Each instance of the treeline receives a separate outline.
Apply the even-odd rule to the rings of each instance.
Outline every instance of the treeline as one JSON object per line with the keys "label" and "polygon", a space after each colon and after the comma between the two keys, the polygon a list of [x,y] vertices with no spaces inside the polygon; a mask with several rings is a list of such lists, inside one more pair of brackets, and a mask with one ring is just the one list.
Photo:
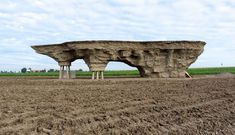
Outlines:
{"label": "treeline", "polygon": [[[21,73],[35,73],[42,72],[40,73],[51,72],[58,72],[60,71],[56,69],[52,69],[46,70],[47,69],[39,70],[34,70],[31,68],[22,68],[21,71]],[[77,70],[74,71],[84,71],[81,69]]]}
{"label": "treeline", "polygon": [[20,72],[14,71],[0,71],[0,73],[18,73]]}

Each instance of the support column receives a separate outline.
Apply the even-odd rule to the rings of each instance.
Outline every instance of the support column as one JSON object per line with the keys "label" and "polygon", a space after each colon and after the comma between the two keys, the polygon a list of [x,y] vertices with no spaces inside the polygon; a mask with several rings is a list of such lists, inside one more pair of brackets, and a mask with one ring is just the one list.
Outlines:
{"label": "support column", "polygon": [[101,71],[101,79],[104,80],[104,73],[105,72]]}
{"label": "support column", "polygon": [[95,73],[96,72],[92,71],[92,80],[96,79],[95,78]]}
{"label": "support column", "polygon": [[96,71],[96,76],[97,74],[96,79],[99,80],[99,71]]}
{"label": "support column", "polygon": [[59,62],[60,69],[59,78],[60,79],[70,79],[71,77],[70,69],[71,63],[72,62]]}
{"label": "support column", "polygon": [[64,78],[69,79],[70,79],[70,66],[66,66],[66,77]]}
{"label": "support column", "polygon": [[62,66],[62,80],[64,78],[65,66]]}
{"label": "support column", "polygon": [[63,75],[63,66],[60,66],[60,67],[59,79],[62,79]]}
{"label": "support column", "polygon": [[67,79],[68,75],[68,70],[66,65],[65,68],[65,77],[63,78]]}
{"label": "support column", "polygon": [[90,79],[95,80],[96,79],[97,80],[101,79],[102,81],[104,78],[104,72],[102,71],[92,71],[92,78]]}

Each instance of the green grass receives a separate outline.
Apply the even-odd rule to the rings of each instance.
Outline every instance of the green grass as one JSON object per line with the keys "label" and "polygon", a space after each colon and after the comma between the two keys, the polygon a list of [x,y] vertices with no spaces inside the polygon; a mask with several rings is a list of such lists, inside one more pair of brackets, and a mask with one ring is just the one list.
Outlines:
{"label": "green grass", "polygon": [[[37,73],[0,73],[0,76],[59,76],[59,72],[39,72]],[[139,74],[140,73],[136,70],[122,70],[118,71],[106,71],[104,72],[104,76],[138,76]],[[86,71],[77,71],[76,74],[76,76],[91,76],[92,74],[92,72]]]}
{"label": "green grass", "polygon": [[139,75],[139,71],[137,70],[122,70],[118,71],[105,71],[104,74],[106,76],[138,76]]}
{"label": "green grass", "polygon": [[[191,68],[187,70],[191,75],[208,75],[212,74],[227,73],[231,73],[235,74],[235,67],[213,67],[209,68]],[[46,72],[44,73],[42,72],[38,73],[0,73],[0,76],[59,76],[59,72]],[[140,73],[136,70],[121,70],[117,71],[105,71],[104,74],[106,76],[138,76],[139,74]],[[77,73],[76,71],[76,76],[91,76],[92,74],[91,72],[85,71],[78,71]]]}
{"label": "green grass", "polygon": [[226,73],[230,73],[235,74],[235,67],[211,67],[209,68],[191,68],[187,70],[189,74],[194,75],[208,75],[215,74]]}
{"label": "green grass", "polygon": [[57,76],[60,74],[57,72],[50,72],[46,73],[48,72],[42,73],[44,72],[39,72],[37,73],[0,73],[0,76]]}

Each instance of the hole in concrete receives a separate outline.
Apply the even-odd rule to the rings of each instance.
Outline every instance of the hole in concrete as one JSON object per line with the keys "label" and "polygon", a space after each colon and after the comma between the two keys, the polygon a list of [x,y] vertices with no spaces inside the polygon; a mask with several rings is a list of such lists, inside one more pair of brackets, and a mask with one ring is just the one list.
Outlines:
{"label": "hole in concrete", "polygon": [[83,59],[79,59],[75,60],[73,63],[72,61],[71,72],[71,76],[72,78],[83,77],[89,77],[90,79],[91,73],[90,71],[89,73],[89,69],[87,65]]}
{"label": "hole in concrete", "polygon": [[107,64],[104,74],[105,77],[140,77],[140,74],[137,68],[135,67],[130,66],[127,64],[123,62],[115,61],[111,61]]}

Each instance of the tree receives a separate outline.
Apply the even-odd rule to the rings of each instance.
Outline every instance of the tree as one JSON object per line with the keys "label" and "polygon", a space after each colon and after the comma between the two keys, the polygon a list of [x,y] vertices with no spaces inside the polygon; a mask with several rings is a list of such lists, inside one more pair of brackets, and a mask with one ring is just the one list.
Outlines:
{"label": "tree", "polygon": [[21,73],[26,73],[27,69],[28,68],[22,68],[21,71]]}
{"label": "tree", "polygon": [[81,71],[80,72],[84,70],[80,69],[77,71]]}
{"label": "tree", "polygon": [[48,72],[55,72],[55,70],[53,69],[49,69]]}
{"label": "tree", "polygon": [[46,72],[46,69],[42,70],[39,72]]}

